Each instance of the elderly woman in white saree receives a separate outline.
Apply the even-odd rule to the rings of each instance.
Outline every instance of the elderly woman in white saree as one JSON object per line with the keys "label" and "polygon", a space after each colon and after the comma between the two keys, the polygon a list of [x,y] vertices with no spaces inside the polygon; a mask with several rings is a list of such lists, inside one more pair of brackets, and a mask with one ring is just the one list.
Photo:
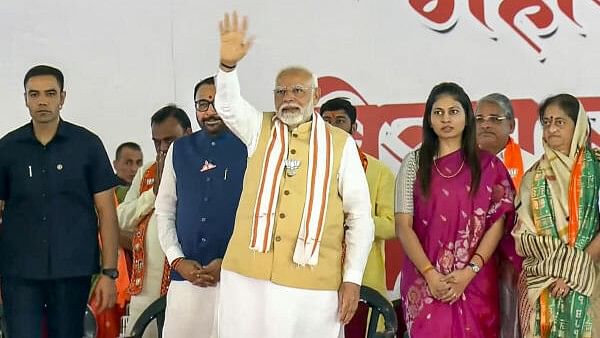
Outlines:
{"label": "elderly woman in white saree", "polygon": [[517,200],[518,223],[513,232],[516,241],[518,253],[525,258],[523,266],[526,281],[520,291],[520,309],[521,329],[524,337],[600,337],[600,278],[599,274],[600,248],[598,198],[600,183],[600,164],[589,144],[590,128],[586,112],[576,98],[566,93],[547,98],[540,107],[540,118],[543,128],[544,154],[524,176]]}

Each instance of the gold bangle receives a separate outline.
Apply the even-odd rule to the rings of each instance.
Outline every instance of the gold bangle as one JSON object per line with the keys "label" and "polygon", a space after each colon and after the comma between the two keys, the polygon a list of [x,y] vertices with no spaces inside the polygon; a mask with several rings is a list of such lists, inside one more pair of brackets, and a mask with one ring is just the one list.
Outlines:
{"label": "gold bangle", "polygon": [[428,265],[424,268],[421,270],[421,274],[424,275],[431,270],[435,269],[434,268],[433,265],[430,264]]}

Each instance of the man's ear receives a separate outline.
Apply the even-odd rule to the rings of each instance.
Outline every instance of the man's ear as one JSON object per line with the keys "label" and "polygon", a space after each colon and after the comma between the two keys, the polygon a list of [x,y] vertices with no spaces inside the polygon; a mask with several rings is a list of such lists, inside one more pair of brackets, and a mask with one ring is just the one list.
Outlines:
{"label": "man's ear", "polygon": [[516,120],[512,119],[509,121],[510,129],[509,127],[510,131],[509,134],[512,134],[514,132],[515,128],[515,121]]}
{"label": "man's ear", "polygon": [[62,91],[60,95],[60,100],[59,109],[62,109],[63,106],[66,98],[66,91]]}
{"label": "man's ear", "polygon": [[351,134],[354,134],[356,132],[357,128],[357,124],[358,123],[354,122],[351,127]]}
{"label": "man's ear", "polygon": [[313,98],[314,101],[313,101],[315,105],[318,103],[321,96],[321,89],[318,87],[317,87],[314,89]]}

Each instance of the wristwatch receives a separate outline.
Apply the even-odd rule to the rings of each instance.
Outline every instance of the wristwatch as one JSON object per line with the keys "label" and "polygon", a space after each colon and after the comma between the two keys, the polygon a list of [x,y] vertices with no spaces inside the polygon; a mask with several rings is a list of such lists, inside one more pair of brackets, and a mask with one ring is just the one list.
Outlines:
{"label": "wristwatch", "polygon": [[119,274],[118,270],[113,268],[105,268],[107,269],[102,269],[101,272],[104,275],[114,280],[118,278]]}
{"label": "wristwatch", "polygon": [[469,262],[468,265],[473,271],[474,273],[478,273],[481,269],[481,267],[477,264],[473,262]]}

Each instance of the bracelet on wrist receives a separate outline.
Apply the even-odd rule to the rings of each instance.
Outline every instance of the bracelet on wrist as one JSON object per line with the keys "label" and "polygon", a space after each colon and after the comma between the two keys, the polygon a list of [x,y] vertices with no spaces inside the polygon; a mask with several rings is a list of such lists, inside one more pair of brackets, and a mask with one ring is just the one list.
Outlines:
{"label": "bracelet on wrist", "polygon": [[426,273],[434,269],[433,265],[430,264],[428,265],[422,269],[421,268],[421,273],[424,277]]}
{"label": "bracelet on wrist", "polygon": [[477,256],[478,257],[481,259],[481,262],[483,266],[486,262],[486,261],[482,255],[476,252],[477,253],[474,253],[473,257]]}
{"label": "bracelet on wrist", "polygon": [[182,257],[177,257],[171,264],[171,268],[177,271],[178,265],[186,258]]}
{"label": "bracelet on wrist", "polygon": [[232,70],[236,68],[237,64],[232,65],[228,65],[222,62],[220,62],[220,66],[228,70]]}

